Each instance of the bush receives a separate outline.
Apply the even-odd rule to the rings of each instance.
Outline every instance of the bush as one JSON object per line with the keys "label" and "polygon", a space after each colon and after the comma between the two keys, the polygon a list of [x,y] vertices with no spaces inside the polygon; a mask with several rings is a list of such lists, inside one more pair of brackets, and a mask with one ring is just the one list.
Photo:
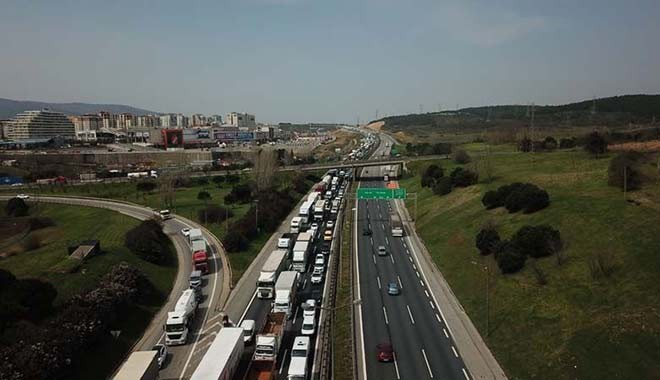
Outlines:
{"label": "bush", "polygon": [[513,243],[506,241],[501,241],[495,249],[495,256],[499,267],[502,274],[508,274],[520,271],[524,266],[526,260],[526,256],[518,251],[520,250]]}
{"label": "bush", "polygon": [[29,207],[23,199],[17,198],[15,197],[8,200],[5,208],[5,212],[7,216],[14,217],[20,217],[28,215]]}
{"label": "bush", "polygon": [[207,191],[203,190],[199,192],[197,196],[197,199],[202,201],[206,204],[208,201],[212,199],[212,197],[210,193]]}
{"label": "bush", "polygon": [[595,131],[587,135],[585,139],[585,143],[584,148],[585,150],[593,155],[597,155],[604,154],[607,150],[607,143],[604,137]]}
{"label": "bush", "polygon": [[162,226],[153,219],[149,219],[142,222],[142,223],[130,230],[125,235],[125,245],[132,252],[144,260],[159,265],[166,265],[170,263],[169,250],[169,239],[162,230]]}
{"label": "bush", "polygon": [[240,184],[233,187],[232,188],[229,194],[224,197],[225,204],[242,203],[249,203],[252,199],[252,192],[250,186],[247,184]]}
{"label": "bush", "polygon": [[247,238],[237,231],[232,230],[227,233],[222,240],[223,246],[228,252],[233,253],[243,251],[248,248],[248,242]]}
{"label": "bush", "polygon": [[555,150],[558,146],[557,140],[551,136],[547,136],[543,141],[543,148],[550,151]]}
{"label": "bush", "polygon": [[451,179],[453,185],[457,187],[466,187],[477,183],[478,179],[478,174],[467,169],[464,169],[460,167],[456,167],[450,175]]}
{"label": "bush", "polygon": [[469,154],[464,150],[463,149],[459,149],[453,152],[453,160],[458,164],[466,164],[471,162],[471,158]]}
{"label": "bush", "polygon": [[549,198],[549,194],[544,190],[534,185],[529,185],[520,190],[520,198],[522,201],[522,207],[523,213],[527,214],[535,212],[543,209],[547,207],[550,202]]}
{"label": "bush", "polygon": [[154,191],[157,187],[157,183],[152,181],[141,181],[136,184],[136,189],[138,192],[142,192],[144,193]]}
{"label": "bush", "polygon": [[532,213],[548,206],[550,202],[548,193],[544,190],[535,185],[527,183],[513,183],[511,184],[502,186],[495,191],[488,191],[482,198],[482,203],[487,209],[491,209],[503,206],[507,208],[510,213],[514,213],[521,210],[525,213]]}
{"label": "bush", "polygon": [[643,155],[638,152],[634,152],[630,151],[619,154],[611,160],[608,169],[608,185],[617,187],[623,190],[625,184],[626,190],[636,190],[641,188],[642,180],[641,176],[636,168],[639,162],[643,159]]}
{"label": "bush", "polygon": [[444,176],[444,170],[439,165],[432,164],[427,167],[422,175],[421,182],[421,187],[433,187],[434,183],[440,178]]}
{"label": "bush", "polygon": [[489,255],[494,252],[500,242],[500,237],[498,233],[495,229],[491,228],[484,228],[477,234],[475,243],[477,248],[479,249],[481,255]]}
{"label": "bush", "polygon": [[561,138],[559,142],[559,148],[562,149],[568,149],[573,148],[577,145],[576,141],[577,140],[573,137],[569,138]]}
{"label": "bush", "polygon": [[549,256],[556,252],[561,248],[562,244],[560,232],[547,225],[540,225],[538,226],[524,226],[517,231],[511,238],[511,243],[519,248],[520,253],[532,257],[537,258]]}
{"label": "bush", "polygon": [[482,203],[486,208],[487,209],[492,209],[497,207],[501,207],[503,205],[503,201],[500,198],[500,193],[495,190],[491,190],[486,192],[482,198]]}
{"label": "bush", "polygon": [[221,206],[216,206],[212,205],[198,211],[198,221],[205,223],[220,223],[224,222],[228,218],[235,216],[232,210]]}
{"label": "bush", "polygon": [[220,185],[225,182],[225,176],[215,176],[211,178],[212,182],[218,185]]}
{"label": "bush", "polygon": [[533,143],[531,139],[527,137],[525,137],[518,141],[518,150],[522,152],[530,152],[532,149],[532,145]]}
{"label": "bush", "polygon": [[432,189],[433,193],[436,195],[445,195],[451,193],[453,187],[451,178],[447,177],[441,177],[433,184]]}

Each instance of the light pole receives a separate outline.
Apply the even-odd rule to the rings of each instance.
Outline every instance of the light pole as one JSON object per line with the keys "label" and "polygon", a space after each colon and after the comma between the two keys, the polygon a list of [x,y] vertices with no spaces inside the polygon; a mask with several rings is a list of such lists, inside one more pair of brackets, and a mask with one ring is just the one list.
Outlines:
{"label": "light pole", "polygon": [[475,261],[470,261],[474,265],[481,266],[481,268],[486,274],[485,278],[486,286],[486,292],[485,296],[486,300],[486,336],[489,336],[490,332],[489,323],[490,325],[490,317],[489,292],[490,294],[489,285],[490,281],[489,280],[490,274],[490,270],[488,265],[479,264]]}

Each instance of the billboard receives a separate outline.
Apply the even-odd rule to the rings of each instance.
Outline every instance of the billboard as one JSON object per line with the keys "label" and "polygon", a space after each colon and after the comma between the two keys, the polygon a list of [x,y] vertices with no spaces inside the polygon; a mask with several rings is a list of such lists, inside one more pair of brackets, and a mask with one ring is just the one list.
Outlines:
{"label": "billboard", "polygon": [[217,140],[226,142],[241,141],[252,141],[254,138],[254,133],[250,131],[224,131],[214,130],[214,139]]}
{"label": "billboard", "polygon": [[163,144],[166,149],[175,148],[183,148],[183,131],[180,129],[162,129],[161,131],[163,138]]}

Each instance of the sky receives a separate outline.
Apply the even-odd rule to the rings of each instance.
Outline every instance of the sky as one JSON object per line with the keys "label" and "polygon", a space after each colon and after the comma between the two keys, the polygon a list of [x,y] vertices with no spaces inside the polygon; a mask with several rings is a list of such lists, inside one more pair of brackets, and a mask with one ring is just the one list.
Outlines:
{"label": "sky", "polygon": [[558,0],[491,1],[427,0],[217,0],[213,1],[67,0],[0,0],[0,97],[23,100],[125,104],[160,112],[223,114],[233,111],[254,113],[260,122],[362,122],[387,115],[495,104],[559,104],[593,98],[636,93],[660,93],[660,1]]}

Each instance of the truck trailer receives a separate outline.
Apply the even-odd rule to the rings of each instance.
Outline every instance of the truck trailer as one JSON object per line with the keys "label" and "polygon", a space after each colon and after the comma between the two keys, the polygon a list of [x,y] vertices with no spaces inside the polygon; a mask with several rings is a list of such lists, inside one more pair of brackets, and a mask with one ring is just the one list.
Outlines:
{"label": "truck trailer", "polygon": [[186,289],[177,301],[174,311],[168,313],[168,314],[165,326],[165,341],[166,345],[179,345],[186,344],[188,338],[190,326],[192,322],[197,306],[197,301],[194,289]]}
{"label": "truck trailer", "polygon": [[275,291],[275,281],[285,265],[288,250],[278,250],[272,251],[261,270],[257,282],[257,296],[261,299],[268,299],[273,298]]}
{"label": "truck trailer", "polygon": [[235,374],[237,368],[244,351],[243,329],[239,327],[226,327],[221,329],[215,337],[211,345],[192,375],[191,380],[231,380]]}
{"label": "truck trailer", "polygon": [[135,351],[127,358],[114,376],[112,380],[155,380],[159,379],[158,355],[158,351]]}
{"label": "truck trailer", "polygon": [[294,246],[293,251],[292,270],[299,272],[305,272],[307,265],[307,259],[309,248],[309,242],[302,241],[300,242],[296,242]]}
{"label": "truck trailer", "polygon": [[285,316],[283,313],[269,313],[263,328],[256,338],[255,347],[255,351],[245,376],[243,380],[275,380],[277,373],[277,357],[284,330]]}
{"label": "truck trailer", "polygon": [[292,316],[296,298],[297,283],[298,281],[299,273],[295,271],[282,271],[280,274],[275,284],[275,299],[273,305],[273,313],[283,313],[288,317]]}

